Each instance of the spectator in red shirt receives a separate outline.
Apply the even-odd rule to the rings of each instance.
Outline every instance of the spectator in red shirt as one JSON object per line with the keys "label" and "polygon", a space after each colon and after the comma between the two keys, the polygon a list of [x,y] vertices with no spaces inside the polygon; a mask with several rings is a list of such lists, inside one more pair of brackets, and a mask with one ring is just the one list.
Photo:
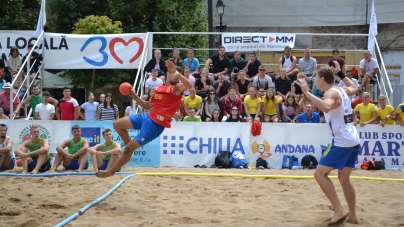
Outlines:
{"label": "spectator in red shirt", "polygon": [[[2,105],[4,110],[4,114],[8,116],[9,114],[10,116],[10,92],[11,86],[9,82],[8,82],[3,85],[3,89],[0,93],[0,105]],[[14,98],[13,105],[13,110],[15,110],[20,102],[20,100],[15,91],[11,91],[13,92],[13,100]]]}
{"label": "spectator in red shirt", "polygon": [[[354,100],[352,106],[353,104],[353,110],[357,105],[362,103],[362,99],[363,89],[358,89],[358,98]],[[369,99],[369,103],[373,103],[372,99],[370,97]]]}
{"label": "spectator in red shirt", "polygon": [[60,99],[56,110],[56,115],[58,120],[77,120],[80,115],[80,107],[78,104],[77,100],[72,97],[71,96],[71,90],[68,86],[63,88],[63,92],[64,98]]}
{"label": "spectator in red shirt", "polygon": [[229,95],[225,97],[222,103],[223,107],[223,116],[222,121],[225,122],[230,116],[232,107],[236,107],[239,109],[239,113],[243,112],[242,111],[242,103],[241,99],[237,96],[237,93],[235,87],[230,87],[229,90]]}

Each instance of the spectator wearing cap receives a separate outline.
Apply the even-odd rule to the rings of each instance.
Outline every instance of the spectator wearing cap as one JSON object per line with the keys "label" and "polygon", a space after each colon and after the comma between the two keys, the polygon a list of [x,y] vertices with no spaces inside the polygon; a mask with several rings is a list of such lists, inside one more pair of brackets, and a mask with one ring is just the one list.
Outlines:
{"label": "spectator wearing cap", "polygon": [[320,117],[318,113],[314,112],[313,113],[313,108],[311,104],[309,102],[305,107],[305,112],[299,115],[296,121],[298,123],[320,123]]}
{"label": "spectator wearing cap", "polygon": [[[8,82],[3,85],[3,89],[0,93],[0,106],[1,104],[4,110],[4,114],[9,116],[11,119],[10,112],[10,94],[11,84]],[[12,96],[14,100],[13,103],[13,109],[16,109],[18,105],[20,102],[20,100],[16,92],[14,91],[12,91]],[[17,119],[20,116],[16,116]],[[20,113],[21,115],[21,110]]]}

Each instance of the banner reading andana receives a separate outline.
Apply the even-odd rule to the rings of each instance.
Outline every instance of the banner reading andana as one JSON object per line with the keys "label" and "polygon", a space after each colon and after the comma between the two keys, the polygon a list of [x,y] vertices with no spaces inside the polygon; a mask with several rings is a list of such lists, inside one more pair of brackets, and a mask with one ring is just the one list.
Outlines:
{"label": "banner reading andana", "polygon": [[255,51],[283,51],[286,46],[293,48],[294,46],[296,35],[289,33],[222,33],[222,44],[226,49],[226,51],[230,52],[238,50],[242,52]]}
{"label": "banner reading andana", "polygon": [[140,57],[144,48],[145,33],[116,34],[96,35],[83,35],[67,34],[45,33],[45,39],[54,43],[53,47],[46,51],[45,60],[45,69],[82,69],[105,68],[116,68],[129,69],[138,68],[140,63]]}
{"label": "banner reading andana", "polygon": [[[257,157],[263,157],[269,163],[268,165],[273,168],[282,168],[282,160],[284,155],[293,155],[297,157],[300,163],[302,158],[306,155],[313,155],[319,162],[322,149],[326,148],[331,139],[331,133],[327,124],[262,124],[261,136],[251,136],[251,153],[249,161],[251,165],[255,166]],[[359,156],[355,167],[359,168],[362,163],[368,160],[376,160],[385,162],[386,168],[397,168],[404,169],[404,158],[400,157],[404,155],[404,143],[403,141],[404,135],[402,127],[398,126],[388,126],[382,127],[378,125],[367,125],[364,127],[357,126],[361,146]]]}

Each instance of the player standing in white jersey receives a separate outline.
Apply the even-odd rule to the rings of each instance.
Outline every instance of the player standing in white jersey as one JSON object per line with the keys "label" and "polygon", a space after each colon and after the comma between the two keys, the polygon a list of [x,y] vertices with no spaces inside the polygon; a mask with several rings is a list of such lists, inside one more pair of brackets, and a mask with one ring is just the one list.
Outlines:
{"label": "player standing in white jersey", "polygon": [[[330,201],[334,209],[334,213],[328,224],[333,224],[348,218],[348,222],[358,224],[355,207],[356,203],[355,189],[350,180],[350,175],[357,159],[360,147],[360,141],[358,133],[354,125],[353,114],[349,97],[357,93],[358,89],[355,85],[341,70],[338,62],[334,61],[335,67],[323,67],[318,70],[317,76],[316,87],[321,90],[325,91],[324,96],[324,101],[311,94],[307,85],[304,79],[299,79],[297,83],[301,88],[306,97],[310,99],[320,110],[324,112],[326,122],[330,127],[332,135],[331,142],[322,155],[314,176],[324,193]],[[345,213],[339,200],[334,186],[328,176],[333,169],[338,169],[338,178],[342,187],[349,209],[349,214]],[[334,85],[334,77],[335,73],[348,86],[344,88],[339,88]]]}

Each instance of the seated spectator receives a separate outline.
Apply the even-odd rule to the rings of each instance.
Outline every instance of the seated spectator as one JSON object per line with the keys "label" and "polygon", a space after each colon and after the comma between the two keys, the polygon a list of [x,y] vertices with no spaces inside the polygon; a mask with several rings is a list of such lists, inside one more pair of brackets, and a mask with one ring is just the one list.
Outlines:
{"label": "seated spectator", "polygon": [[236,107],[232,107],[230,116],[227,118],[225,122],[244,122],[246,121],[242,118],[241,117],[241,113],[240,113],[238,108]]}
{"label": "seated spectator", "polygon": [[[296,82],[295,80],[292,84],[293,86],[291,87],[292,91],[291,91],[292,93],[295,97],[297,102],[301,101],[300,100],[300,98],[303,93],[300,87]],[[297,74],[297,78],[307,79],[306,78],[306,74],[304,72],[300,72]]]}
{"label": "seated spectator", "polygon": [[178,66],[182,68],[183,66],[183,62],[180,57],[180,53],[179,49],[175,48],[173,48],[172,53],[172,58],[169,58],[170,61],[174,63],[175,66]]}
{"label": "seated spectator", "polygon": [[260,88],[257,93],[257,95],[261,100],[265,97],[266,93],[266,91],[262,88]]}
{"label": "seated spectator", "polygon": [[222,120],[223,122],[227,120],[227,118],[229,118],[231,114],[231,110],[233,107],[237,107],[239,110],[240,115],[242,112],[242,101],[237,95],[236,91],[234,87],[230,87],[229,90],[229,95],[224,98],[222,104],[223,102],[223,118]]}
{"label": "seated spectator", "polygon": [[271,77],[265,74],[266,70],[266,68],[264,65],[260,65],[259,68],[259,72],[257,76],[253,79],[252,84],[256,89],[257,90],[261,89],[261,88],[265,90],[265,91],[268,90],[269,87],[273,87],[273,85]]}
{"label": "seated spectator", "polygon": [[260,117],[261,107],[261,100],[257,95],[257,91],[255,87],[250,87],[249,94],[249,95],[245,97],[244,102],[244,106],[246,117],[246,121],[249,122],[256,121],[260,122],[261,121]]}
{"label": "seated spectator", "polygon": [[320,123],[320,116],[318,113],[314,112],[313,113],[313,108],[311,104],[309,102],[305,107],[305,112],[299,115],[296,121],[298,123]]}
{"label": "seated spectator", "polygon": [[329,59],[327,63],[329,67],[330,66],[335,67],[335,65],[333,61],[337,61],[339,63],[341,70],[344,74],[346,74],[347,68],[347,66],[344,59],[339,57],[339,53],[340,54],[338,49],[333,49],[332,52],[333,57]]}
{"label": "seated spectator", "polygon": [[230,78],[231,83],[234,84],[237,79],[239,75],[240,70],[243,70],[245,65],[245,61],[241,56],[240,52],[237,49],[234,53],[234,58],[230,60],[229,66]]}
{"label": "seated spectator", "polygon": [[119,142],[114,141],[111,129],[107,128],[102,131],[102,134],[105,142],[100,143],[94,146],[95,147],[90,147],[89,146],[88,151],[91,157],[92,164],[94,169],[94,172],[98,172],[100,170],[104,170],[102,171],[109,170],[116,163],[119,158],[119,155],[121,151],[122,150],[120,145]]}
{"label": "seated spectator", "polygon": [[300,59],[299,60],[299,71],[302,72],[306,73],[307,78],[306,78],[308,82],[311,81],[312,78],[316,76],[317,72],[317,61],[315,58],[311,57],[311,50],[308,48],[307,47],[304,51],[304,57]]}
{"label": "seated spectator", "polygon": [[[195,74],[199,74],[199,64],[200,64],[198,59],[196,58],[194,58],[194,52],[193,48],[188,48],[187,54],[187,58],[183,60],[183,67],[188,67],[191,73],[194,77],[199,77]],[[208,70],[208,69],[209,68],[205,69]]]}
{"label": "seated spectator", "polygon": [[[1,145],[0,154],[0,171],[10,170],[14,169],[15,163],[16,163],[14,150],[13,141],[11,137],[7,135],[8,128],[6,124],[1,123],[0,126],[0,147]],[[4,119],[2,118],[0,117],[0,119]],[[0,109],[2,109],[1,106]]]}
{"label": "seated spectator", "polygon": [[2,71],[0,69],[0,90],[1,92],[4,85],[6,82],[5,78],[4,80],[4,75]]}
{"label": "seated spectator", "polygon": [[[27,72],[27,76],[28,74],[31,82],[35,77],[36,74],[39,70],[40,63],[43,59],[42,55],[34,51],[33,51],[30,57],[30,72],[28,72],[27,65],[25,66],[25,70],[23,71]],[[22,62],[24,62],[29,53],[34,46],[33,44],[29,44],[27,48],[28,52],[27,53],[22,60]]]}
{"label": "seated spectator", "polygon": [[278,97],[280,103],[281,103],[286,100],[289,95],[291,92],[291,81],[286,75],[286,71],[283,67],[280,71],[280,76],[275,79],[275,87],[276,93]]}
{"label": "seated spectator", "polygon": [[263,97],[262,102],[262,112],[264,113],[264,117],[263,121],[266,122],[272,122],[276,123],[280,121],[281,121],[279,117],[280,117],[278,106],[279,100],[277,96],[276,96],[273,88],[272,87],[268,89],[265,96]]}
{"label": "seated spectator", "polygon": [[2,106],[0,106],[0,120],[3,119],[4,120],[5,119],[9,119],[9,117],[8,116],[4,114],[4,110]]}
{"label": "seated spectator", "polygon": [[225,79],[225,75],[221,74],[218,79],[218,80],[213,83],[213,88],[215,89],[216,93],[221,100],[227,95],[228,91],[228,90],[231,85],[230,81]]}
{"label": "seated spectator", "polygon": [[240,70],[239,73],[239,79],[236,80],[235,85],[236,90],[237,94],[243,100],[246,94],[247,96],[248,92],[248,91],[251,85],[251,83],[250,81],[246,79],[246,76],[244,70]]}
{"label": "seated spectator", "polygon": [[[195,79],[190,73],[190,71],[188,67],[184,67],[184,77],[186,77],[190,83],[190,88],[195,86]],[[190,93],[190,89],[188,89],[182,93],[186,96],[188,96]]]}
{"label": "seated spectator", "polygon": [[[185,97],[184,100],[184,108],[187,112],[189,109],[193,109],[196,110],[196,114],[197,116],[201,115],[202,107],[202,99],[200,96],[196,95],[196,91],[194,87],[190,87],[189,92],[190,90],[190,92],[189,96]],[[190,115],[188,114],[190,113],[186,112],[187,115]]]}
{"label": "seated spectator", "polygon": [[44,91],[42,95],[43,99],[43,102],[37,105],[35,109],[35,119],[38,120],[53,120],[55,116],[55,107],[49,103],[50,94],[48,91]]}
{"label": "seated spectator", "polygon": [[119,119],[119,113],[118,106],[113,102],[112,95],[109,93],[108,92],[105,96],[105,98],[104,103],[103,103],[98,106],[97,116],[97,120],[104,120],[102,121],[109,120],[114,120]]}
{"label": "seated spectator", "polygon": [[360,116],[360,120],[357,120],[357,123],[360,123],[360,126],[363,127],[368,124],[372,124],[377,120],[376,107],[374,104],[370,103],[370,98],[369,93],[365,92],[362,95],[362,103],[357,105],[354,110],[355,110],[355,113]]}
{"label": "seated spectator", "polygon": [[217,109],[213,111],[212,114],[212,118],[208,118],[207,117],[206,122],[222,122],[222,114],[219,112],[221,111]]}
{"label": "seated spectator", "polygon": [[97,112],[99,104],[99,103],[94,101],[95,98],[93,93],[91,91],[88,95],[88,101],[84,103],[79,107],[84,110],[84,114],[83,119],[88,120],[97,120]]}
{"label": "seated spectator", "polygon": [[199,117],[201,116],[196,116],[196,110],[194,108],[190,108],[186,110],[189,110],[187,111],[188,115],[184,117],[183,121],[186,122],[202,122],[201,118]]}
{"label": "seated spectator", "polygon": [[18,97],[21,99],[19,100],[23,100],[25,94],[27,89],[26,81],[23,79],[25,79],[25,75],[23,69],[20,74],[16,76],[16,79],[14,81],[13,87],[15,91],[18,91]]}
{"label": "seated spectator", "polygon": [[[358,93],[357,97],[359,97],[353,101],[353,108],[355,108],[358,104],[362,103],[362,99],[363,91],[362,89],[358,89]],[[369,98],[369,102],[372,103],[373,103],[373,100]]]}
{"label": "seated spectator", "polygon": [[249,52],[249,59],[246,63],[244,68],[244,72],[248,75],[250,81],[252,81],[254,78],[258,73],[258,69],[262,64],[259,59],[256,58],[256,53],[254,52]]}
{"label": "seated spectator", "polygon": [[[7,82],[3,85],[3,89],[0,93],[0,104],[3,108],[4,114],[10,117],[10,94],[11,84]],[[14,98],[13,105],[13,109],[16,109],[18,105],[20,102],[20,100],[15,91],[13,91],[13,100]],[[23,108],[21,108],[20,111],[20,115],[24,115],[21,113],[23,112]],[[16,118],[20,117],[17,114]]]}
{"label": "seated spectator", "polygon": [[379,70],[379,66],[377,61],[376,59],[371,57],[371,53],[369,51],[365,51],[364,53],[364,57],[365,58],[360,61],[360,73],[362,78],[360,86],[360,90],[361,89],[365,87],[365,92],[369,92],[370,87],[370,83],[373,77],[377,74]]}
{"label": "seated spectator", "polygon": [[210,89],[208,98],[205,100],[204,105],[205,112],[204,117],[205,120],[206,118],[206,121],[211,120],[213,117],[213,111],[216,110],[220,110],[221,114],[222,112],[222,101],[218,99],[216,92],[213,90],[211,90]]}
{"label": "seated spectator", "polygon": [[198,95],[202,97],[203,99],[209,97],[209,91],[212,85],[212,82],[208,79],[208,75],[206,70],[201,70],[200,75],[201,78],[195,81],[195,87],[197,94]]}
{"label": "seated spectator", "polygon": [[402,103],[398,105],[396,109],[396,119],[397,119],[400,126],[404,126],[404,103]]}
{"label": "seated spectator", "polygon": [[282,106],[283,114],[283,122],[286,122],[295,123],[295,122],[299,115],[299,111],[298,104],[296,103],[294,95],[293,96],[292,94],[288,96],[286,101],[284,102]]}
{"label": "seated spectator", "polygon": [[378,120],[377,120],[382,127],[384,127],[384,125],[396,125],[395,120],[396,122],[396,114],[393,107],[391,105],[387,105],[386,99],[387,99],[385,95],[381,94],[379,97],[379,102],[380,106],[377,110],[376,112]]}
{"label": "seated spectator", "polygon": [[23,141],[21,145],[17,148],[15,152],[20,158],[22,164],[23,170],[23,175],[28,173],[35,174],[45,172],[49,170],[51,166],[50,147],[48,139],[40,137],[40,130],[38,125],[31,125],[30,130],[30,134],[31,138]]}
{"label": "seated spectator", "polygon": [[[87,139],[81,137],[82,133],[80,125],[73,125],[72,128],[71,133],[73,136],[73,138],[65,140],[59,145],[57,146],[56,150],[58,154],[55,159],[52,167],[51,172],[56,172],[59,165],[63,163],[64,170],[76,170],[79,172],[81,172],[88,169],[88,159],[87,150],[89,147],[89,143]],[[106,95],[106,100],[108,97]],[[67,151],[65,150],[67,147]]]}
{"label": "seated spectator", "polygon": [[213,66],[212,70],[209,74],[209,78],[213,81],[218,79],[219,75],[229,75],[229,66],[230,62],[229,58],[225,55],[225,47],[221,46],[220,46],[218,50],[218,54],[214,54],[206,61],[205,65],[205,69],[209,69],[211,63]]}
{"label": "seated spectator", "polygon": [[145,92],[148,93],[150,89],[154,90],[157,87],[163,84],[163,82],[160,78],[156,77],[158,76],[158,70],[156,69],[152,69],[151,72],[151,78],[148,78],[145,83]]}
{"label": "seated spectator", "polygon": [[14,46],[13,45],[10,49],[10,53],[7,60],[7,69],[5,69],[5,75],[4,75],[6,82],[10,82],[11,83],[12,78],[17,74],[19,69],[22,64],[22,57],[20,56],[18,48]]}
{"label": "seated spectator", "polygon": [[154,56],[146,65],[144,69],[145,72],[152,72],[152,69],[154,69],[158,70],[158,74],[159,76],[164,75],[166,75],[167,71],[167,66],[166,68],[165,60],[161,58],[161,52],[159,49],[155,49],[157,50],[154,50]]}
{"label": "seated spectator", "polygon": [[293,83],[296,79],[296,77],[299,72],[299,69],[296,69],[297,62],[297,58],[296,57],[291,55],[291,48],[288,46],[284,48],[284,56],[283,56],[279,59],[278,64],[279,72],[283,67],[286,71],[286,75]]}

